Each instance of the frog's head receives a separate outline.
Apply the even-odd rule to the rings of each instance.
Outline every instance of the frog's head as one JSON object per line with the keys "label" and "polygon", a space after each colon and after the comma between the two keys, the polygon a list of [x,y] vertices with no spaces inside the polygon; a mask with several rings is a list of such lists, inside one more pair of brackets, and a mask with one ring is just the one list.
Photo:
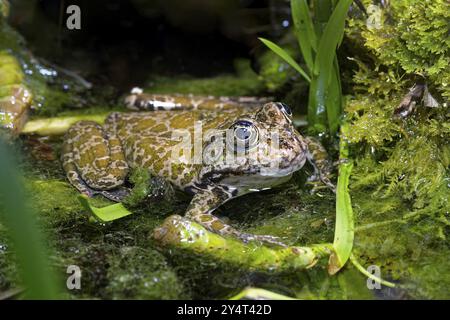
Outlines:
{"label": "frog's head", "polygon": [[303,138],[293,126],[291,109],[286,105],[278,102],[272,102],[266,104],[252,114],[245,115],[224,124],[207,138],[203,151],[203,166],[200,172],[199,181],[203,184],[217,184],[225,186],[234,192],[239,194],[269,188],[288,180],[294,172],[302,168],[306,160],[307,146]]}

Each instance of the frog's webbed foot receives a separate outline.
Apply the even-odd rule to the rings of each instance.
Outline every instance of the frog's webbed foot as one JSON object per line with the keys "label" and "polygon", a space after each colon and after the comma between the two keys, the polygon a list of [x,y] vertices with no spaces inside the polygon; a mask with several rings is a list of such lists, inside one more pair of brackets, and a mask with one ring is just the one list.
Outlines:
{"label": "frog's webbed foot", "polygon": [[195,221],[203,226],[210,231],[223,236],[232,236],[241,240],[244,242],[254,241],[278,245],[285,247],[286,245],[281,242],[278,237],[266,235],[256,235],[242,232],[238,230],[212,214],[213,211],[219,206],[233,197],[233,196],[229,191],[218,186],[212,188],[207,190],[201,190],[196,193],[189,206],[186,212],[186,217]]}
{"label": "frog's webbed foot", "polygon": [[328,177],[324,176],[314,176],[310,177],[306,183],[307,185],[311,185],[312,186],[311,191],[313,194],[318,192],[319,191],[327,189],[331,190],[334,193],[336,193],[336,186],[332,183]]}
{"label": "frog's webbed foot", "polygon": [[321,180],[316,179],[314,180],[309,180],[304,184],[311,187],[310,192],[311,194],[315,194],[323,190],[328,189],[329,189],[329,187],[323,184]]}
{"label": "frog's webbed foot", "polygon": [[[308,179],[308,183],[313,185],[312,191],[315,192],[325,186],[330,189],[336,194],[336,186],[331,182],[330,178],[332,169],[332,165],[328,159],[328,155],[325,149],[317,139],[310,137],[304,137],[308,145],[308,151],[309,153],[307,157],[309,163],[313,166],[314,170],[314,174]],[[324,186],[320,186],[319,182],[322,182]]]}

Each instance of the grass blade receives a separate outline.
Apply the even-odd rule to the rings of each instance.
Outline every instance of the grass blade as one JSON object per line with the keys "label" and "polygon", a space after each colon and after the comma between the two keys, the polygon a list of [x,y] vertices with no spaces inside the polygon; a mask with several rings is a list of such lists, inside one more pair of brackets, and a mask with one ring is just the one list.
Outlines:
{"label": "grass blade", "polygon": [[263,38],[259,38],[259,40],[263,42],[267,47],[279,56],[284,60],[292,67],[297,71],[309,82],[311,82],[311,80],[309,76],[292,57],[283,49],[274,43],[268,40]]}
{"label": "grass blade", "polygon": [[[335,235],[333,245],[334,251],[330,257],[329,261],[328,270],[329,274],[335,274],[342,268],[350,257],[353,245],[354,235],[354,222],[353,213],[350,195],[348,190],[349,180],[353,164],[350,162],[343,162],[339,167],[339,173],[336,198],[336,212]],[[346,138],[348,131],[348,125],[342,124],[341,128],[340,151],[340,159],[344,161],[348,159],[349,152]]]}
{"label": "grass blade", "polygon": [[311,82],[309,90],[308,106],[308,110],[307,117],[309,126],[309,130],[314,134],[325,132],[327,128],[326,100],[326,87],[324,83],[319,82],[317,76],[313,75],[313,79]]}
{"label": "grass blade", "polygon": [[[326,122],[332,135],[337,131],[339,123],[339,117],[341,110],[341,91],[340,87],[336,56],[336,48],[342,37],[344,30],[347,12],[352,0],[340,0],[331,15],[320,38],[318,49],[314,66],[313,79],[314,86],[311,86],[310,91],[308,110],[308,121],[317,127],[323,127]],[[328,2],[323,2],[324,7]],[[335,66],[332,65],[335,61]]]}
{"label": "grass blade", "polygon": [[336,6],[330,18],[320,39],[315,63],[314,72],[317,76],[319,72],[326,72],[325,80],[329,81],[331,72],[331,68],[338,43],[341,41],[344,30],[347,13],[352,2],[352,0],[340,0]]}
{"label": "grass blade", "polygon": [[333,68],[330,81],[328,87],[326,98],[326,108],[327,116],[329,131],[333,135],[338,131],[340,120],[342,102],[342,98],[340,81],[339,66],[337,61],[337,57],[335,55],[334,61],[332,67]]}
{"label": "grass blade", "polygon": [[43,237],[39,229],[34,212],[26,205],[26,196],[20,181],[20,177],[15,165],[14,159],[11,155],[10,149],[0,138],[0,218],[7,228],[9,234],[13,243],[14,251],[17,256],[19,264],[21,278],[24,284],[25,290],[24,296],[28,299],[58,299],[57,293],[58,289],[55,277],[52,273],[50,268],[48,259],[49,255],[44,245]]}
{"label": "grass blade", "polygon": [[309,8],[306,0],[291,0],[291,6],[292,16],[295,28],[296,34],[300,49],[306,64],[310,72],[312,72],[314,67],[314,53],[317,49],[317,41],[312,20],[310,14]]}

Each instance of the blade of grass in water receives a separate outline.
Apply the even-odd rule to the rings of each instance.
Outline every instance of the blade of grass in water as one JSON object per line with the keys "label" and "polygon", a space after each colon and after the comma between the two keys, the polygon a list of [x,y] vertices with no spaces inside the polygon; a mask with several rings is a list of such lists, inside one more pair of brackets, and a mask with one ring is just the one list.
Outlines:
{"label": "blade of grass in water", "polygon": [[328,87],[326,98],[326,107],[328,126],[331,134],[336,133],[339,127],[340,121],[341,109],[342,101],[342,96],[340,82],[339,68],[336,55],[332,66],[332,70],[331,77]]}
{"label": "blade of grass in water", "polygon": [[326,73],[325,80],[329,81],[332,68],[331,68],[338,43],[341,41],[344,32],[345,22],[348,10],[353,0],[340,0],[336,6],[330,18],[320,39],[315,63],[314,72],[317,76],[319,73]]}
{"label": "blade of grass in water", "polygon": [[350,257],[353,245],[354,235],[354,222],[353,213],[350,195],[348,190],[349,180],[353,164],[347,161],[349,153],[346,137],[348,132],[348,126],[344,123],[341,127],[340,152],[340,159],[342,162],[339,167],[339,174],[337,186],[336,201],[336,211],[335,234],[333,245],[334,253],[330,256],[328,270],[330,274],[335,274],[342,268]]}
{"label": "blade of grass in water", "polygon": [[317,41],[312,20],[310,14],[308,5],[307,0],[291,0],[291,6],[292,16],[295,28],[297,38],[302,55],[309,70],[311,74],[314,67],[314,53],[317,49]]}
{"label": "blade of grass in water", "polygon": [[15,162],[9,149],[4,142],[0,138],[0,219],[5,225],[11,238],[13,246],[12,247],[17,257],[19,263],[21,279],[26,290],[24,294],[25,298],[32,299],[54,299],[58,298],[56,281],[50,269],[48,261],[49,254],[43,244],[43,237],[38,228],[36,218],[34,214],[26,204],[26,197],[22,186],[20,182],[19,174],[15,167]]}
{"label": "blade of grass in water", "polygon": [[[337,83],[339,78],[337,64],[333,65],[333,62],[337,62],[336,57],[336,50],[339,42],[341,41],[344,31],[346,15],[352,0],[340,0],[337,4],[330,17],[320,38],[312,77],[314,85],[310,89],[308,112],[309,122],[318,125],[323,125],[327,121],[330,133],[333,134],[337,131],[339,124],[339,117],[341,110],[341,95],[340,84]],[[324,7],[328,2],[324,1]]]}
{"label": "blade of grass in water", "polygon": [[296,70],[309,82],[311,81],[310,77],[309,76],[293,58],[283,49],[274,43],[268,40],[263,38],[259,38],[260,42],[261,41],[270,49],[284,60]]}

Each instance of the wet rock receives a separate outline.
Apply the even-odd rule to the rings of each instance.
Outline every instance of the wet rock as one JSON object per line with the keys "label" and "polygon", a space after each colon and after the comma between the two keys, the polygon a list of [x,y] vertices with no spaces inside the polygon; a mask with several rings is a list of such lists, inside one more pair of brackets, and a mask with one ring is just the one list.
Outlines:
{"label": "wet rock", "polygon": [[0,54],[0,126],[3,127],[8,128],[15,132],[19,132],[26,120],[27,116],[27,112],[31,104],[32,97],[31,93],[24,83],[24,75],[17,59],[13,55],[6,51],[1,51]]}

